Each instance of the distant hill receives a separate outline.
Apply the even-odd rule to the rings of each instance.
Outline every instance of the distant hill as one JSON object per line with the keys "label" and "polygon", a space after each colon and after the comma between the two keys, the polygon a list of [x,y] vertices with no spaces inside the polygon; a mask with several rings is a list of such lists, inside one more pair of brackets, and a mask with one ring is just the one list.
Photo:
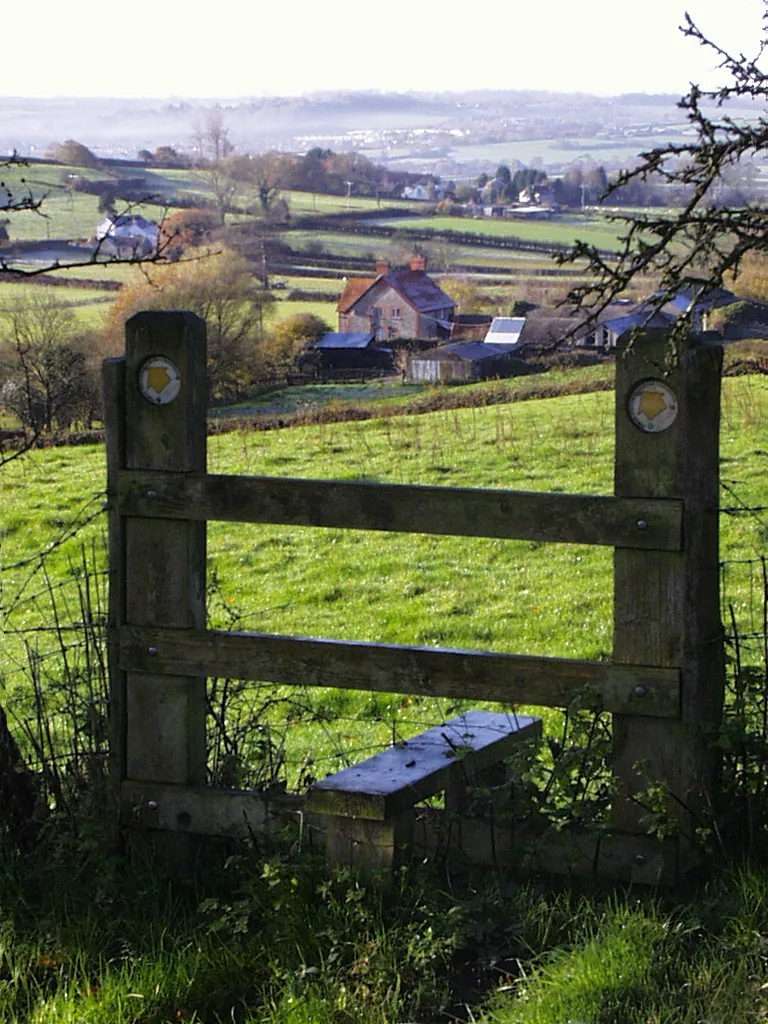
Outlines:
{"label": "distant hill", "polygon": [[[610,97],[528,91],[475,90],[461,93],[322,92],[296,97],[244,98],[222,101],[221,105],[232,139],[240,152],[257,152],[275,148],[298,152],[319,144],[340,151],[357,149],[379,157],[409,160],[408,169],[450,174],[467,164],[468,174],[502,160],[541,161],[545,166],[566,164],[574,159],[594,157],[607,165],[623,166],[632,155],[663,136],[681,137],[687,126],[675,96],[633,93]],[[191,149],[193,128],[215,104],[207,100],[44,99],[0,98],[0,151],[40,156],[53,141],[75,138],[103,157],[135,157],[138,150],[168,145],[180,151]],[[752,113],[749,101],[745,101],[742,117]]]}

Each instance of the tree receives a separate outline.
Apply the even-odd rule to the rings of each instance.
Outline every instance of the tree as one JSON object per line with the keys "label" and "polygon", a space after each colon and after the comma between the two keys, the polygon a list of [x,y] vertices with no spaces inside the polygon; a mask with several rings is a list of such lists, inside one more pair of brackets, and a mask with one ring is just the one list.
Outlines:
{"label": "tree", "polygon": [[223,251],[203,259],[193,259],[157,268],[151,275],[139,274],[119,292],[108,316],[107,331],[115,350],[121,346],[125,321],[136,312],[147,309],[185,309],[196,313],[207,322],[208,349],[207,380],[209,398],[218,401],[233,400],[247,391],[254,379],[258,345],[263,333],[263,323],[274,301],[273,297],[255,281],[245,260],[230,251]]}
{"label": "tree", "polygon": [[6,315],[3,338],[10,364],[9,373],[1,394],[2,404],[18,416],[24,426],[36,432],[49,432],[56,427],[67,427],[75,420],[87,418],[95,403],[93,374],[89,369],[85,352],[81,344],[76,320],[70,307],[63,305],[51,288],[25,301],[18,301]]}
{"label": "tree", "polygon": [[91,168],[101,168],[101,160],[87,147],[81,143],[74,140],[67,140],[63,143],[52,143],[46,152],[46,157],[62,164]]}
{"label": "tree", "polygon": [[154,159],[154,163],[160,166],[168,166],[178,164],[184,162],[184,158],[178,153],[176,149],[168,145],[163,145],[156,147],[153,158],[150,154],[150,160]]}
{"label": "tree", "polygon": [[106,191],[99,194],[99,198],[97,206],[98,212],[103,214],[114,220],[117,216],[116,203],[117,197],[115,191]]}
{"label": "tree", "polygon": [[[768,76],[757,65],[768,40],[762,40],[754,57],[734,56],[705,36],[686,13],[683,34],[712,52],[728,80],[721,88],[707,91],[694,84],[679,103],[695,135],[690,142],[663,145],[642,154],[636,167],[623,171],[607,190],[607,196],[635,182],[646,182],[651,178],[683,192],[683,206],[675,211],[614,217],[625,226],[621,250],[615,259],[601,254],[596,247],[579,241],[559,263],[586,259],[591,281],[572,288],[567,300],[573,307],[588,309],[594,321],[605,307],[642,275],[653,274],[661,283],[654,302],[657,309],[682,289],[690,288],[701,300],[720,287],[736,282],[750,255],[768,255],[768,211],[760,205],[727,206],[717,203],[718,191],[731,171],[758,156],[768,144],[768,117],[764,112],[768,93]],[[754,102],[755,116],[749,123],[728,116],[728,101],[745,98]],[[692,307],[676,321],[679,330],[687,330],[694,312]]]}
{"label": "tree", "polygon": [[202,121],[196,122],[193,126],[193,140],[201,163],[211,162],[216,163],[222,161],[234,151],[234,146],[229,139],[229,133],[221,107],[217,104],[206,115]]}
{"label": "tree", "polygon": [[441,279],[440,286],[444,292],[450,296],[456,304],[458,313],[463,314],[488,312],[489,308],[493,308],[495,304],[488,296],[482,294],[477,283],[468,277],[446,277]]}
{"label": "tree", "polygon": [[187,249],[197,249],[212,242],[213,236],[219,228],[218,219],[211,209],[187,208],[178,210],[161,221],[161,245],[170,257],[178,257]]}
{"label": "tree", "polygon": [[263,358],[265,369],[275,372],[286,372],[306,365],[308,348],[320,337],[331,331],[331,327],[321,318],[314,314],[303,313],[291,316],[273,326],[264,346]]}

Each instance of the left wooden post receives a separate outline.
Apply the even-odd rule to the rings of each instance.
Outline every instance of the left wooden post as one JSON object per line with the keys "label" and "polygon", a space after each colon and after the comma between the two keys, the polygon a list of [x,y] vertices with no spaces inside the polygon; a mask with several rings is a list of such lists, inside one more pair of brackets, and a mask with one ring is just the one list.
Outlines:
{"label": "left wooden post", "polygon": [[[206,773],[205,716],[205,682],[204,678],[121,671],[117,635],[122,625],[205,628],[206,553],[206,523],[200,522],[122,516],[116,506],[118,477],[121,469],[202,473],[206,471],[205,322],[193,314],[184,312],[143,312],[127,321],[125,359],[106,360],[104,370],[110,512],[110,644],[112,767],[117,799],[124,780],[142,784],[141,820],[150,826],[159,809],[151,791],[153,784],[203,785]],[[157,833],[157,845],[172,866],[182,869],[191,852],[190,835]]]}

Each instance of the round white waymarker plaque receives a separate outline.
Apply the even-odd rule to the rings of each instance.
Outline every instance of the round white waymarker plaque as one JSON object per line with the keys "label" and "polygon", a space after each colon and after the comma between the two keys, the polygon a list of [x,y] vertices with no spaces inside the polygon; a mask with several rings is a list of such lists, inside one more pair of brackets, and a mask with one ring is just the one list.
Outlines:
{"label": "round white waymarker plaque", "polygon": [[657,380],[647,380],[637,385],[629,395],[628,410],[631,421],[641,430],[648,433],[659,433],[669,428],[675,420],[678,412],[678,402],[674,391],[664,382]]}
{"label": "round white waymarker plaque", "polygon": [[181,375],[179,369],[169,358],[158,356],[145,360],[139,371],[139,386],[142,394],[150,403],[160,405],[168,404],[176,398],[181,388]]}

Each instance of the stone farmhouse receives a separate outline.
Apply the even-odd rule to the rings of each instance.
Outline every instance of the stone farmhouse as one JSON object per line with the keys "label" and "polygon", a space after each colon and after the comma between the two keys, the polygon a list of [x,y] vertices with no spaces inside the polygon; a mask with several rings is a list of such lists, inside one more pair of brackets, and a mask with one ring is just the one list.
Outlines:
{"label": "stone farmhouse", "polygon": [[378,261],[376,278],[356,278],[348,280],[342,293],[337,307],[339,332],[373,332],[379,342],[398,338],[411,339],[442,340],[450,337],[456,303],[426,274],[426,261],[424,257],[412,257],[409,269],[393,270],[387,261]]}

